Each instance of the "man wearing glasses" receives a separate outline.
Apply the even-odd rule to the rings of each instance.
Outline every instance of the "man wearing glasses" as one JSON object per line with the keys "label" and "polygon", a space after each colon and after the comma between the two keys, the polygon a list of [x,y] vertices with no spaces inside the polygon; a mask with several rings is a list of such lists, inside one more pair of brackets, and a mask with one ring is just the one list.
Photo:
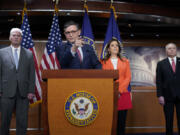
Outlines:
{"label": "man wearing glasses", "polygon": [[58,46],[56,49],[56,53],[62,69],[101,69],[101,64],[98,59],[92,46],[85,44],[85,43],[82,37],[80,37],[81,30],[80,30],[79,26],[80,25],[73,21],[68,21],[70,22],[66,22],[64,26],[64,32],[67,42],[61,46]]}

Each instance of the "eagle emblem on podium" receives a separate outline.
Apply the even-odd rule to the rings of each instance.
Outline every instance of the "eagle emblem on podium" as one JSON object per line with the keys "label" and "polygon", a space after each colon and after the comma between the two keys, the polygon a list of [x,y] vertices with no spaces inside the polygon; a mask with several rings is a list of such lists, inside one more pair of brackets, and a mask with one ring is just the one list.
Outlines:
{"label": "eagle emblem on podium", "polygon": [[65,115],[67,119],[72,124],[78,126],[85,126],[90,124],[94,121],[97,116],[99,108],[98,103],[95,97],[91,94],[87,92],[81,91],[80,92],[76,92],[69,96],[65,104]]}
{"label": "eagle emblem on podium", "polygon": [[[88,110],[88,107],[89,103],[88,103],[83,107],[81,109],[77,103],[73,103],[75,104],[75,108],[79,115],[85,115],[87,110]],[[75,110],[74,113],[76,113]]]}

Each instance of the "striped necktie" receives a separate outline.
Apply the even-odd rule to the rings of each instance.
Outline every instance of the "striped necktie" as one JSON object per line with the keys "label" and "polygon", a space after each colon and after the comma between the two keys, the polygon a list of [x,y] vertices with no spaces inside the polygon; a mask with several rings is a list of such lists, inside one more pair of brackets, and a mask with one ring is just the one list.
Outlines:
{"label": "striped necktie", "polygon": [[77,49],[77,52],[80,62],[82,62],[82,57],[79,49]]}

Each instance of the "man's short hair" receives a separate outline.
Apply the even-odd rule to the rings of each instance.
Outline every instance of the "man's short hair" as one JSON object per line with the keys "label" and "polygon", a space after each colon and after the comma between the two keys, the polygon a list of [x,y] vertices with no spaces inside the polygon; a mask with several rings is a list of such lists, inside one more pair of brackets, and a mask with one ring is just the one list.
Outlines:
{"label": "man's short hair", "polygon": [[12,28],[10,31],[10,35],[14,32],[16,31],[20,33],[22,37],[23,34],[21,29],[19,28]]}
{"label": "man's short hair", "polygon": [[173,45],[177,48],[176,44],[172,42],[169,43],[165,45],[165,49],[167,49],[167,46],[172,44]]}
{"label": "man's short hair", "polygon": [[64,25],[64,32],[66,28],[72,25],[75,25],[79,31],[80,28],[79,24],[76,22],[71,20],[71,21],[66,22]]}

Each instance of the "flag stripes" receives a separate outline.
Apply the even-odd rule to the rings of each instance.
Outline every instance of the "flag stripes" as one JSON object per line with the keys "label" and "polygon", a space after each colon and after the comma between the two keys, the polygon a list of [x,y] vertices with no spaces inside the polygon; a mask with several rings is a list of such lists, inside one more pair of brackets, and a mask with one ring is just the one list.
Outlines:
{"label": "flag stripes", "polygon": [[58,17],[55,12],[53,19],[53,22],[52,23],[50,32],[46,46],[44,52],[43,56],[41,61],[40,70],[51,69],[60,69],[60,65],[58,59],[57,59],[55,50],[56,46],[58,46],[62,44],[61,34],[60,33]]}
{"label": "flag stripes", "polygon": [[25,48],[30,50],[32,52],[34,60],[35,66],[35,75],[36,79],[35,86],[35,96],[30,102],[30,104],[34,104],[40,102],[41,102],[42,96],[42,91],[40,83],[41,81],[40,72],[38,66],[37,57],[34,45],[34,43],[32,39],[31,31],[30,30],[30,26],[28,20],[27,14],[25,13],[23,17],[23,22],[21,26],[22,33],[23,33],[22,37],[22,41],[21,46]]}

